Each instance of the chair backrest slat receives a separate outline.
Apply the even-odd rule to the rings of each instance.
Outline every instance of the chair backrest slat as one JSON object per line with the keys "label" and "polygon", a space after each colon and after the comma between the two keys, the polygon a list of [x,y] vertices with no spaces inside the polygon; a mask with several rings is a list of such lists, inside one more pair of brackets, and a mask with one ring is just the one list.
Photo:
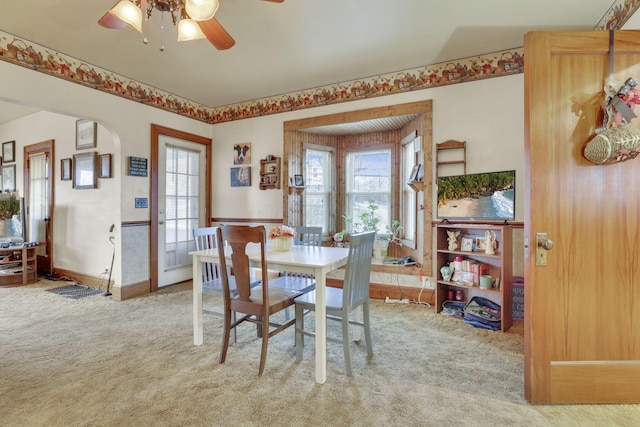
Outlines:
{"label": "chair backrest slat", "polygon": [[322,227],[317,227],[298,226],[296,229],[296,235],[294,239],[294,245],[313,246],[320,246],[322,241]]}
{"label": "chair backrest slat", "polygon": [[369,290],[371,266],[375,236],[375,231],[352,235],[350,239],[349,253],[343,285],[343,307],[349,307],[364,299],[369,298]]}
{"label": "chair backrest slat", "polygon": [[[217,227],[203,227],[193,229],[194,240],[195,244],[195,249],[198,250],[217,249],[216,238],[216,233]],[[207,282],[220,279],[219,265],[217,263],[207,262],[202,262],[203,272],[203,282]]]}

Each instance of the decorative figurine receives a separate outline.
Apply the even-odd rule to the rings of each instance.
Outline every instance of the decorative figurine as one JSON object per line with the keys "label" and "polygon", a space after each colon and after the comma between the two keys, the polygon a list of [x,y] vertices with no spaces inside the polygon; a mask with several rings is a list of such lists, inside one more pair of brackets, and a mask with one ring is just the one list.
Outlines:
{"label": "decorative figurine", "polygon": [[448,240],[448,250],[453,251],[457,250],[457,237],[459,236],[460,232],[461,231],[447,231],[448,237],[447,242]]}
{"label": "decorative figurine", "polygon": [[487,230],[485,233],[485,242],[486,246],[485,253],[488,254],[495,254],[496,242],[496,233],[493,231]]}
{"label": "decorative figurine", "polygon": [[442,279],[445,281],[450,281],[452,273],[451,269],[450,267],[445,265],[446,266],[441,267],[440,271],[442,276]]}

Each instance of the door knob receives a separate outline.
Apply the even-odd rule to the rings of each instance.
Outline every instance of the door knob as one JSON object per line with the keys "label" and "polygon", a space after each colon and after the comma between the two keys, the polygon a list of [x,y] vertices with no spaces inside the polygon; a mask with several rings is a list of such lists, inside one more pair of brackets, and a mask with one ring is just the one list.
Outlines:
{"label": "door knob", "polygon": [[553,241],[545,238],[544,239],[540,239],[538,242],[538,246],[539,246],[544,249],[549,250],[553,248]]}
{"label": "door knob", "polygon": [[160,220],[159,223],[160,225],[161,223],[161,225],[165,223],[165,221],[164,220]]}

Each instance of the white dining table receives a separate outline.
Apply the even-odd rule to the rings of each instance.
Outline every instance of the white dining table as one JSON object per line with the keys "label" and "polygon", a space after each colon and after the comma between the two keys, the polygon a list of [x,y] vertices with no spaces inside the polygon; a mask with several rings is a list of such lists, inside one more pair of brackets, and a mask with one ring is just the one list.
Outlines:
{"label": "white dining table", "polygon": [[[345,248],[308,246],[295,246],[289,251],[276,251],[269,244],[265,248],[265,256],[269,270],[297,272],[313,274],[316,280],[315,353],[315,374],[316,383],[324,384],[326,380],[326,364],[327,360],[326,337],[326,277],[329,272],[344,266],[347,262],[349,249]],[[217,248],[190,252],[193,258],[193,314],[194,344],[200,346],[203,342],[203,333],[202,262],[218,262],[218,253]],[[257,245],[253,248],[248,247],[246,252],[249,258],[251,266],[259,268],[261,264],[259,249]]]}

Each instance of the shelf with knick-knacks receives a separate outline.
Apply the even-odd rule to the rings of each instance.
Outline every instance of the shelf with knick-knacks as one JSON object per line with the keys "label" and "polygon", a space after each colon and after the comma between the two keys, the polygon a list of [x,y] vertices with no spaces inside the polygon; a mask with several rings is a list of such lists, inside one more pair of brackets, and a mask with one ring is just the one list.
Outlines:
{"label": "shelf with knick-knacks", "polygon": [[486,224],[442,223],[436,226],[436,274],[440,274],[436,282],[435,299],[437,313],[441,312],[444,302],[452,299],[467,303],[475,296],[484,297],[501,306],[500,320],[502,332],[508,330],[512,325],[512,231],[509,225]]}
{"label": "shelf with knick-knacks", "polygon": [[282,158],[270,155],[265,159],[260,160],[260,180],[259,187],[261,190],[270,189],[277,189],[281,188],[280,170],[281,166],[281,159]]}

